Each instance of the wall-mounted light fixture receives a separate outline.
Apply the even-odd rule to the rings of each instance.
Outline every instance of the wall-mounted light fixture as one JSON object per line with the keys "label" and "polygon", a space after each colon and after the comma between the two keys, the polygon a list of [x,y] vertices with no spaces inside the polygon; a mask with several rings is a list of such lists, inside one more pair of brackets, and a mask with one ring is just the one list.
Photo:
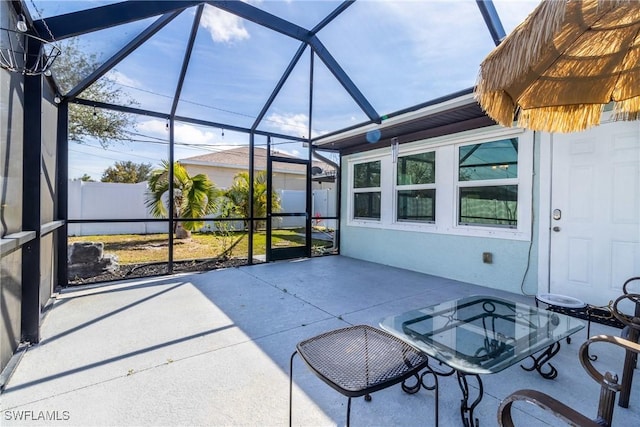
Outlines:
{"label": "wall-mounted light fixture", "polygon": [[391,148],[392,160],[394,164],[397,162],[399,149],[399,145],[398,138],[394,136],[391,140]]}
{"label": "wall-mounted light fixture", "polygon": [[28,28],[24,15],[20,14],[16,23],[16,27],[18,31],[23,32],[25,32],[29,29]]}
{"label": "wall-mounted light fixture", "polygon": [[56,94],[53,99],[54,103],[56,104],[60,104],[62,100],[60,96]]}

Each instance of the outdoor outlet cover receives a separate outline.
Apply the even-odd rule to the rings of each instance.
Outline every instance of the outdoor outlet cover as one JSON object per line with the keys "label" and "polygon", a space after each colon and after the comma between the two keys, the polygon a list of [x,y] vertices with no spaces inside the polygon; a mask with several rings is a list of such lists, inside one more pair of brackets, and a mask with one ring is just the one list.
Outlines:
{"label": "outdoor outlet cover", "polygon": [[484,263],[491,264],[492,262],[492,253],[490,252],[483,252],[482,256],[483,262]]}

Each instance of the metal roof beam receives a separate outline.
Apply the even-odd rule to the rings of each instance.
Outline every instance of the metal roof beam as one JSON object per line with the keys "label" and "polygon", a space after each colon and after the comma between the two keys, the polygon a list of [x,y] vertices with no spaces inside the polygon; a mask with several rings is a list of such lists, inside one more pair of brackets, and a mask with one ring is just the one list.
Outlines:
{"label": "metal roof beam", "polygon": [[72,101],[72,103],[85,106],[104,109],[126,113],[136,114],[137,115],[146,116],[163,119],[168,119],[168,112],[160,112],[142,109],[134,107],[113,104],[97,101],[79,98],[77,98]]}
{"label": "metal roof beam", "polygon": [[496,46],[498,46],[506,36],[506,34],[495,6],[492,0],[476,0],[476,1],[484,20]]}
{"label": "metal roof beam", "polygon": [[171,112],[171,116],[174,116],[177,109],[183,85],[193,49],[194,44],[204,7],[204,3],[197,8],[197,9],[192,26],[183,62],[172,104]]}
{"label": "metal roof beam", "polygon": [[342,3],[333,11],[328,15],[318,24],[310,31],[314,35],[331,22],[345,10],[355,2],[355,0],[347,0]]}
{"label": "metal roof beam", "polygon": [[237,16],[285,35],[301,41],[308,42],[311,35],[310,31],[304,28],[262,10],[242,1],[208,1],[207,3],[217,8],[228,12]]}
{"label": "metal roof beam", "polygon": [[[229,130],[249,134],[254,133],[258,135],[270,136],[291,141],[308,142],[307,138],[298,137],[284,134],[256,130],[256,131],[246,128],[218,122],[213,122],[205,120],[175,115],[173,119],[180,122],[188,123]],[[169,120],[169,114],[165,112],[160,112],[113,104],[79,98],[76,98],[73,103],[86,106],[139,115]]]}
{"label": "metal roof beam", "polygon": [[169,0],[165,1],[127,1],[79,11],[46,18],[46,25],[44,19],[34,20],[34,26],[40,37],[48,41],[59,40],[139,20],[176,11],[181,11],[187,8],[203,3],[203,1],[191,0]]}
{"label": "metal roof beam", "polygon": [[328,68],[344,88],[368,117],[372,122],[381,123],[381,118],[373,107],[338,63],[328,51],[318,38],[314,35],[310,40],[310,44],[318,56]]}
{"label": "metal roof beam", "polygon": [[258,115],[251,128],[253,130],[255,130],[262,120],[286,81],[295,67],[302,55],[307,46],[307,43],[302,43],[287,67],[267,101]]}
{"label": "metal roof beam", "polygon": [[206,120],[180,116],[175,116],[174,120],[181,122],[212,127],[244,133],[266,136],[269,136],[290,141],[305,142],[309,141],[305,138],[277,133],[257,130],[252,130],[247,128],[216,122],[211,122]]}
{"label": "metal roof beam", "polygon": [[97,69],[74,87],[65,97],[70,100],[75,99],[79,94],[114,67],[136,49],[160,30],[164,27],[182,12],[181,10],[166,14],[161,17],[148,27],[118,52],[106,61]]}
{"label": "metal roof beam", "polygon": [[[372,121],[380,123],[381,119],[375,110],[364,96],[316,36],[311,31],[243,2],[235,1],[209,1],[208,3],[213,6],[285,35],[309,44],[324,63],[349,94]],[[323,25],[329,22],[349,6],[352,2],[345,2],[329,15]]]}

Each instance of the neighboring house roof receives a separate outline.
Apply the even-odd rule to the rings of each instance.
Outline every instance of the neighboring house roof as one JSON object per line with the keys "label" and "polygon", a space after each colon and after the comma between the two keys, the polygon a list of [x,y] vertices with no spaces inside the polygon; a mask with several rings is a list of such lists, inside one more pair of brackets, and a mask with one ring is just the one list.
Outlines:
{"label": "neighboring house roof", "polygon": [[[195,165],[239,169],[248,169],[249,165],[249,146],[243,146],[234,148],[178,160],[182,165]],[[260,147],[254,147],[254,168],[257,170],[266,170],[266,165],[267,149]],[[298,173],[305,173],[304,165],[292,163],[284,163],[280,162],[277,166],[277,171],[281,172]],[[322,175],[334,175],[334,170],[330,165],[324,162],[314,160],[312,163],[312,171],[317,172],[316,168],[320,168]],[[289,154],[278,152],[277,156],[283,158],[300,159]],[[318,173],[313,173],[313,175],[318,175]]]}

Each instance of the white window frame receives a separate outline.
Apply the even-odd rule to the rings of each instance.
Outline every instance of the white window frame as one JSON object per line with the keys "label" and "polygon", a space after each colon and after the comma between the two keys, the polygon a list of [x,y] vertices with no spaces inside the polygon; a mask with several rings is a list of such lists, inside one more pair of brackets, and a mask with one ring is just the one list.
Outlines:
{"label": "white window frame", "polygon": [[398,191],[424,190],[435,190],[436,197],[435,202],[437,210],[437,176],[434,179],[434,183],[422,184],[408,184],[402,185],[397,183],[398,167],[400,159],[406,157],[434,152],[436,164],[435,169],[437,174],[438,167],[437,169],[438,154],[436,149],[430,148],[432,149],[423,149],[419,151],[408,151],[398,154],[398,158],[394,165],[393,172],[393,222],[396,224],[409,224],[421,226],[428,224],[434,224],[437,220],[437,211],[434,214],[435,221],[400,220],[398,217]]}
{"label": "white window frame", "polygon": [[[501,140],[510,139],[518,139],[518,176],[514,178],[486,179],[480,180],[460,181],[460,161],[459,156],[461,147],[472,145],[480,145],[500,141],[494,140],[482,142],[476,142],[456,145],[456,161],[457,169],[455,175],[455,189],[456,205],[455,209],[456,215],[456,225],[459,227],[474,227],[508,229],[517,229],[517,225],[515,226],[483,224],[463,224],[459,223],[460,213],[461,208],[460,203],[460,189],[465,188],[492,187],[509,186],[518,186],[518,195],[520,192],[519,178],[520,174],[519,164],[520,158],[520,139],[516,137],[514,138],[504,138]],[[516,213],[516,224],[520,223],[520,218]],[[519,195],[517,202],[521,201]]]}
{"label": "white window frame", "polygon": [[[383,195],[382,186],[382,179],[384,172],[384,168],[382,158],[372,158],[351,163],[349,169],[349,208],[350,206],[349,214],[349,218],[353,221],[367,223],[380,223],[382,219],[382,193]],[[375,218],[369,218],[355,217],[355,194],[360,193],[376,193],[377,191],[381,196],[381,216],[379,219]],[[380,179],[381,183],[379,187],[371,187],[355,188],[355,166],[363,164],[376,162],[380,161]]]}
{"label": "white window frame", "polygon": [[[435,223],[423,222],[396,221],[396,171],[390,146],[368,152],[355,154],[344,158],[348,173],[347,226],[377,228],[424,233],[495,238],[527,241],[531,239],[531,232],[533,187],[534,132],[516,128],[492,127],[408,143],[400,145],[398,155],[402,156],[436,150],[436,208]],[[458,147],[462,145],[489,142],[518,137],[518,197],[517,228],[485,225],[458,225]],[[373,160],[381,160],[381,219],[377,220],[353,219],[353,164],[364,163]],[[505,182],[499,179],[501,185]]]}

